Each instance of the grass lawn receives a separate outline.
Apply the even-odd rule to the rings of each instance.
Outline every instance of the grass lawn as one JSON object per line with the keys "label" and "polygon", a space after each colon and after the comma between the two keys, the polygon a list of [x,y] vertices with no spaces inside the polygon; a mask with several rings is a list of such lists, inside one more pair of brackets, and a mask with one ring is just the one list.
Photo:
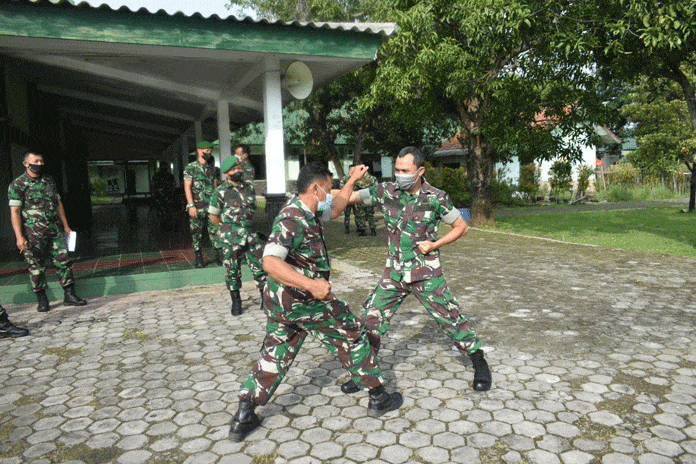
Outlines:
{"label": "grass lawn", "polygon": [[582,243],[614,248],[654,252],[696,257],[696,214],[681,213],[681,207],[661,206],[651,206],[634,210],[614,211],[601,211],[513,215],[494,218],[498,224],[490,229],[506,231],[526,235],[545,237],[573,243]]}

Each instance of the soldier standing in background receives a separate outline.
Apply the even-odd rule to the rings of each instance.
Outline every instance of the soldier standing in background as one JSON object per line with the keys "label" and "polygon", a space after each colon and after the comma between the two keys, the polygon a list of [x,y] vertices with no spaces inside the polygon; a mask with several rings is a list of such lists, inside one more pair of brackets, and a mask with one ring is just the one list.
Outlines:
{"label": "soldier standing in background", "polygon": [[197,143],[197,159],[186,166],[184,170],[184,190],[187,203],[186,207],[190,220],[190,227],[192,238],[192,246],[195,256],[197,269],[205,266],[202,253],[202,247],[203,233],[206,229],[211,242],[216,250],[216,257],[220,262],[222,253],[220,249],[217,237],[217,229],[209,220],[207,209],[213,191],[220,183],[220,177],[219,172],[215,166],[212,151],[213,143],[205,141]]}
{"label": "soldier standing in background", "polygon": [[239,291],[241,287],[241,265],[243,260],[247,262],[261,293],[268,277],[263,269],[261,258],[263,251],[263,244],[252,230],[253,215],[256,208],[254,187],[251,183],[243,180],[244,175],[242,160],[233,154],[222,163],[221,170],[226,176],[227,180],[217,187],[213,193],[209,205],[208,212],[213,223],[218,226],[224,259],[223,262],[227,270],[226,283],[232,299],[231,314],[237,316],[242,314],[242,306]]}
{"label": "soldier standing in background", "polygon": [[[377,354],[383,336],[388,330],[391,319],[405,298],[412,293],[443,329],[461,353],[470,356],[474,369],[473,389],[479,391],[485,391],[491,389],[492,379],[479,339],[471,329],[468,320],[460,311],[459,306],[448,287],[441,267],[439,248],[456,240],[468,232],[468,227],[446,193],[431,186],[424,179],[424,156],[417,147],[406,147],[398,154],[395,165],[396,182],[388,182],[355,192],[351,196],[351,201],[370,205],[379,203],[383,209],[388,238],[388,254],[383,276],[364,304],[363,322],[367,328],[371,346]],[[343,393],[353,393],[360,390],[352,379],[341,386]],[[441,221],[451,225],[452,229],[438,240],[437,233]]]}
{"label": "soldier standing in background", "polygon": [[56,268],[60,283],[64,290],[64,305],[82,306],[88,303],[76,295],[74,289],[75,282],[72,271],[72,262],[69,260],[66,239],[71,230],[68,224],[62,202],[53,178],[44,174],[44,161],[42,155],[30,151],[25,153],[23,161],[26,172],[11,183],[8,188],[8,192],[11,220],[16,238],[16,244],[28,265],[32,288],[37,297],[39,312],[47,312],[50,308],[46,292],[47,286],[45,274],[45,260],[50,257]]}
{"label": "soldier standing in background", "polygon": [[[351,212],[356,218],[356,227],[357,225],[356,206],[352,204],[348,204],[344,211],[344,221],[345,233],[348,234],[350,233],[350,222]],[[341,181],[341,188],[347,182],[351,175],[353,171],[355,165],[351,164],[349,168],[348,174],[344,176],[344,177]]]}
{"label": "soldier standing in background", "polygon": [[404,402],[400,393],[386,393],[383,384],[383,377],[361,323],[351,312],[348,305],[331,294],[329,257],[323,237],[323,223],[336,217],[342,212],[353,189],[354,182],[366,172],[366,166],[356,166],[354,174],[337,194],[336,202],[332,202],[330,170],[316,163],[309,163],[300,170],[297,182],[298,195],[291,199],[275,218],[270,237],[264,249],[263,265],[269,276],[263,300],[267,323],[261,358],[252,368],[239,393],[239,406],[230,429],[230,439],[238,442],[262,423],[254,412],[255,406],[266,404],[283,379],[300,349],[306,336],[310,333],[341,361],[343,367],[350,372],[355,385],[362,389],[369,389],[368,414],[376,416],[398,409]]}
{"label": "soldier standing in background", "polygon": [[243,181],[253,182],[255,179],[255,170],[249,159],[250,151],[249,145],[245,144],[238,144],[235,148],[234,154],[240,159],[242,163],[243,173]]}
{"label": "soldier standing in background", "polygon": [[[374,207],[371,205],[356,204],[355,207],[355,219],[358,235],[365,236],[366,234],[367,223],[370,227],[371,235],[376,236],[376,224],[374,216]],[[374,176],[367,172],[364,177],[357,182],[355,186],[356,190],[366,189],[371,187],[377,185],[378,181]]]}

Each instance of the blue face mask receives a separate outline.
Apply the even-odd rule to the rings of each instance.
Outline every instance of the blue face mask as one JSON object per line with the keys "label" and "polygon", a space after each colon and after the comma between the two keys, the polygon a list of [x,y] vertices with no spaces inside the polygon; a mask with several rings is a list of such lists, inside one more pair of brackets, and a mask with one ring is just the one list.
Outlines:
{"label": "blue face mask", "polygon": [[317,186],[325,193],[326,197],[327,198],[323,201],[319,200],[317,195],[318,204],[316,209],[321,212],[331,209],[332,201],[332,195],[331,193],[327,193],[318,185]]}

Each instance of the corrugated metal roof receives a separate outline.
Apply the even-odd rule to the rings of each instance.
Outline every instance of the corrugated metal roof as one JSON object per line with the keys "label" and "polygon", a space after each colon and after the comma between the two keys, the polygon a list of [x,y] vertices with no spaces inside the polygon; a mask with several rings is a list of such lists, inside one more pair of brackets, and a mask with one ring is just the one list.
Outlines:
{"label": "corrugated metal roof", "polygon": [[256,19],[249,16],[239,17],[232,14],[224,18],[215,13],[208,16],[198,13],[187,14],[181,11],[170,13],[163,9],[155,11],[150,11],[147,7],[143,7],[135,11],[125,6],[115,9],[105,3],[98,6],[94,6],[83,0],[11,0],[16,2],[27,1],[34,3],[47,2],[55,5],[64,4],[72,5],[78,8],[99,9],[108,9],[112,11],[127,11],[132,13],[158,15],[173,16],[198,17],[223,21],[231,21],[256,24],[261,24],[276,25],[294,27],[307,27],[317,29],[322,29],[352,32],[376,34],[388,37],[395,35],[398,31],[398,27],[396,23],[366,23],[344,22],[308,22],[294,21],[272,20],[265,18]]}

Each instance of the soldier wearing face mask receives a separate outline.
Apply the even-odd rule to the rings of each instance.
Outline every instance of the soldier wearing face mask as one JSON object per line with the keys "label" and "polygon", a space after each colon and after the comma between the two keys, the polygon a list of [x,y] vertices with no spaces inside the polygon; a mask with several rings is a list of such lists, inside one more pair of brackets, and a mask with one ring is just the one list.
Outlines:
{"label": "soldier wearing face mask", "polygon": [[197,143],[197,159],[186,166],[184,170],[184,190],[187,202],[186,208],[188,213],[192,238],[192,246],[195,256],[197,269],[205,266],[202,253],[202,244],[203,234],[206,229],[212,244],[216,250],[216,254],[219,262],[221,253],[217,229],[209,220],[207,210],[210,199],[214,189],[220,184],[219,171],[214,165],[214,158],[212,154],[213,143],[205,141]]}
{"label": "soldier wearing face mask", "polygon": [[[386,334],[391,319],[405,298],[412,293],[427,310],[452,341],[461,353],[470,356],[474,369],[473,389],[479,391],[485,391],[491,389],[492,379],[479,339],[470,327],[467,319],[460,311],[459,305],[448,288],[440,263],[439,248],[456,240],[468,232],[468,227],[446,193],[431,186],[423,177],[425,171],[423,154],[417,147],[406,147],[398,154],[395,164],[396,182],[388,182],[354,192],[351,196],[351,202],[369,205],[379,204],[382,208],[388,235],[388,253],[383,277],[365,301],[363,318],[371,345],[376,354],[379,349],[382,336]],[[443,236],[438,239],[438,228],[442,220],[453,228]],[[352,380],[342,385],[343,393],[352,393],[359,390]]]}
{"label": "soldier wearing face mask", "polygon": [[212,223],[219,227],[219,236],[222,245],[223,263],[227,270],[226,282],[232,300],[231,315],[237,316],[242,314],[242,305],[239,291],[241,287],[241,263],[246,261],[261,293],[266,282],[266,277],[261,260],[263,251],[263,243],[253,231],[252,226],[253,215],[256,208],[254,186],[249,182],[244,180],[244,170],[242,160],[233,154],[222,163],[221,170],[225,175],[227,180],[214,190],[210,200],[208,211]]}
{"label": "soldier wearing face mask", "polygon": [[37,295],[39,313],[50,310],[48,298],[46,293],[47,285],[45,274],[46,259],[50,259],[56,268],[60,283],[64,290],[64,305],[84,306],[88,303],[76,295],[74,289],[75,282],[72,271],[72,263],[69,259],[66,240],[66,235],[71,232],[55,182],[52,177],[44,173],[44,161],[42,155],[30,151],[25,153],[23,163],[27,171],[11,183],[8,189],[11,222],[15,233],[17,247],[27,261],[33,292]]}

